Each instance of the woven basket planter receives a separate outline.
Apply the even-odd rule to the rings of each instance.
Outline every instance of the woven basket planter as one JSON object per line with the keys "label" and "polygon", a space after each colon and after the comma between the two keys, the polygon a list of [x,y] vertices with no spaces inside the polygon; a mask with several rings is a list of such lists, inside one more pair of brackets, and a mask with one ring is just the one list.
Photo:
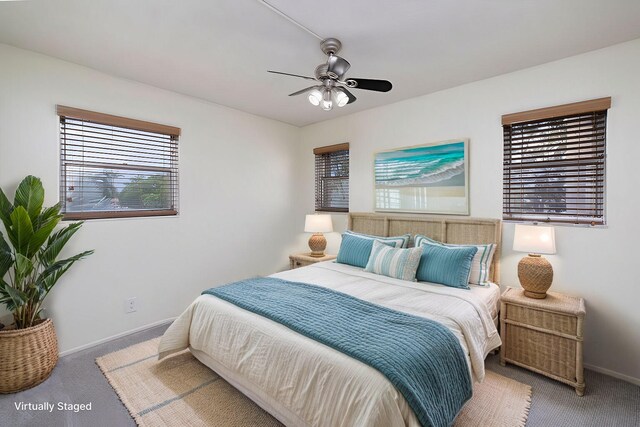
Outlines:
{"label": "woven basket planter", "polygon": [[47,319],[37,325],[26,329],[8,330],[0,331],[0,394],[12,393],[31,388],[39,384],[49,377],[58,360],[58,351],[57,338],[52,320]]}

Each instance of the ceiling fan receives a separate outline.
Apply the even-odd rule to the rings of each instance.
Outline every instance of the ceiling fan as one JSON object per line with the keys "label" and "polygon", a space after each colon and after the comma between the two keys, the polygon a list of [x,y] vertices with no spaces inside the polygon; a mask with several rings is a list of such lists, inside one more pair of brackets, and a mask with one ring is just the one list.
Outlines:
{"label": "ceiling fan", "polygon": [[317,82],[314,85],[288,95],[295,96],[308,92],[308,101],[315,106],[320,105],[323,110],[328,111],[332,109],[334,104],[341,107],[354,102],[356,98],[348,89],[358,89],[382,92],[391,91],[392,85],[390,81],[359,78],[344,78],[351,65],[347,60],[337,55],[342,45],[337,38],[328,38],[321,41],[321,49],[328,57],[327,61],[317,66],[313,77],[268,70],[271,73],[302,78]]}

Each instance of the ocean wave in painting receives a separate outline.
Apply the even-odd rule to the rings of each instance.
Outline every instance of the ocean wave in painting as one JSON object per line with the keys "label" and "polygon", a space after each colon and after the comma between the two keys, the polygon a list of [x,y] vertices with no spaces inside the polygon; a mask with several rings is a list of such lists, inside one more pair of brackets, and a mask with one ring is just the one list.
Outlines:
{"label": "ocean wave in painting", "polygon": [[464,149],[464,143],[454,143],[440,146],[422,147],[397,151],[388,153],[379,153],[376,157],[375,166],[376,186],[413,186],[424,185],[428,186],[439,185],[465,185],[455,182],[463,178],[465,170]]}

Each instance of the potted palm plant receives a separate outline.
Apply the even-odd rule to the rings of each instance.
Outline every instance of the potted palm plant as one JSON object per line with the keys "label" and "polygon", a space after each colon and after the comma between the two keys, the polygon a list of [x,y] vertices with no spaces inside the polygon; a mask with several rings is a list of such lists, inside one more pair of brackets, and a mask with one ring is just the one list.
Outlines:
{"label": "potted palm plant", "polygon": [[94,252],[86,251],[65,259],[57,259],[65,245],[81,226],[82,222],[72,223],[63,228],[55,230],[62,217],[59,204],[43,209],[44,191],[41,180],[33,176],[28,176],[17,187],[13,205],[0,188],[0,218],[6,231],[6,237],[0,230],[0,301],[13,315],[14,325],[0,330],[0,393],[11,393],[30,388],[44,381],[50,374],[58,360],[57,340],[54,327],[51,319],[41,319],[43,301],[62,275],[77,261]]}

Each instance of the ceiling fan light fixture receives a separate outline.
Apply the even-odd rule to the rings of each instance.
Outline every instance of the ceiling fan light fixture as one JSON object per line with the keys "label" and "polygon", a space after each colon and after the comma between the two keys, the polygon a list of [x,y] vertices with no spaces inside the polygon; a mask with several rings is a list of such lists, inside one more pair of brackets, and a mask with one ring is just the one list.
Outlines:
{"label": "ceiling fan light fixture", "polygon": [[[313,77],[271,70],[267,72],[276,74],[295,77],[313,81],[315,85],[293,92],[288,96],[295,96],[303,94],[307,94],[309,102],[314,106],[319,106],[326,111],[330,111],[336,104],[339,108],[355,102],[357,98],[351,93],[350,89],[364,90],[378,92],[389,92],[392,88],[392,83],[386,80],[369,79],[361,78],[356,79],[352,78],[346,79],[345,74],[350,68],[350,64],[346,59],[336,56],[341,47],[341,42],[333,37],[327,39],[321,39],[321,49],[328,57],[327,61],[317,66]],[[269,6],[271,8],[280,13],[278,10]],[[314,33],[315,37],[321,38]],[[283,15],[290,20],[287,16]]]}
{"label": "ceiling fan light fixture", "polygon": [[340,89],[337,88],[335,91],[335,96],[334,96],[336,104],[339,107],[344,107],[349,101],[349,97],[347,96],[345,92]]}
{"label": "ceiling fan light fixture", "polygon": [[326,89],[323,94],[322,99],[321,105],[322,109],[326,111],[330,111],[333,108],[332,91],[331,89]]}
{"label": "ceiling fan light fixture", "polygon": [[319,90],[315,89],[309,93],[308,98],[309,102],[313,105],[316,106],[320,105],[320,103],[322,100],[322,94]]}

